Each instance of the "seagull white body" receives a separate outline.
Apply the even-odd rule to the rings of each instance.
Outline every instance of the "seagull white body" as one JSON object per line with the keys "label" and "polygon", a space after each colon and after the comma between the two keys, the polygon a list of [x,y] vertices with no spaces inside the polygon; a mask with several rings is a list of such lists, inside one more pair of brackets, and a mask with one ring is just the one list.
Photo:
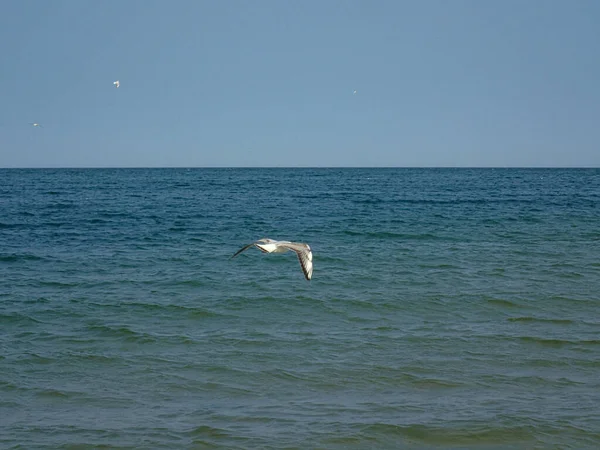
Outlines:
{"label": "seagull white body", "polygon": [[113,83],[117,89],[118,87],[119,89],[120,84],[119,80],[115,81]]}
{"label": "seagull white body", "polygon": [[40,127],[42,126],[38,123],[29,123],[34,127]]}
{"label": "seagull white body", "polygon": [[357,94],[357,90],[354,90],[353,93],[353,95],[356,95]]}
{"label": "seagull white body", "polygon": [[283,253],[291,250],[297,254],[302,270],[306,279],[311,280],[313,271],[312,252],[310,246],[307,244],[288,241],[280,241],[264,238],[247,245],[242,248],[231,257],[233,258],[244,251],[253,246],[257,247],[262,253]]}

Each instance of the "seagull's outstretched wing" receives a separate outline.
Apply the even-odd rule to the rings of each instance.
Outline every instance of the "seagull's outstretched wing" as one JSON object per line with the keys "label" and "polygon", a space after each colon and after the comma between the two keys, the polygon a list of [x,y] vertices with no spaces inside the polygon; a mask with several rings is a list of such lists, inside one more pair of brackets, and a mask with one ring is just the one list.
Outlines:
{"label": "seagull's outstretched wing", "polygon": [[310,281],[312,277],[313,270],[312,253],[310,246],[308,244],[291,242],[289,243],[280,243],[279,245],[293,251],[297,254],[301,267],[306,279]]}
{"label": "seagull's outstretched wing", "polygon": [[234,257],[251,247],[255,245],[255,243],[253,242],[243,247],[234,254],[230,259],[234,258]]}

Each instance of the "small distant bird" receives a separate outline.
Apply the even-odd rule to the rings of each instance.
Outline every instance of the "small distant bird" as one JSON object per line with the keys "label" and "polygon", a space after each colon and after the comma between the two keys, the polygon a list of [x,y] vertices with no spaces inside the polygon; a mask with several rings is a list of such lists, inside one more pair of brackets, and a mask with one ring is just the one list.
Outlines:
{"label": "small distant bird", "polygon": [[353,95],[356,95],[357,94],[357,90],[354,90],[353,93]]}
{"label": "small distant bird", "polygon": [[297,255],[306,280],[311,280],[313,271],[312,254],[310,246],[305,243],[299,243],[287,241],[278,241],[266,238],[264,238],[245,246],[235,253],[231,258],[233,258],[244,251],[253,246],[257,247],[262,253],[283,253],[289,250],[294,251]]}
{"label": "small distant bird", "polygon": [[120,84],[119,80],[115,81],[113,83],[117,89],[118,87],[119,89]]}
{"label": "small distant bird", "polygon": [[38,123],[29,123],[34,127],[43,127]]}

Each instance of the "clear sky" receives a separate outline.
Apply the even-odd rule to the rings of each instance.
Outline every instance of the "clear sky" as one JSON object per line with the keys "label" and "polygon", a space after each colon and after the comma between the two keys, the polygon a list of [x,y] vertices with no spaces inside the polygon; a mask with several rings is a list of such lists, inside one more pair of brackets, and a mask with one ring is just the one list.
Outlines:
{"label": "clear sky", "polygon": [[2,2],[0,9],[0,167],[338,166],[600,166],[600,0],[438,0],[390,1],[316,0],[222,1],[180,0],[15,0]]}

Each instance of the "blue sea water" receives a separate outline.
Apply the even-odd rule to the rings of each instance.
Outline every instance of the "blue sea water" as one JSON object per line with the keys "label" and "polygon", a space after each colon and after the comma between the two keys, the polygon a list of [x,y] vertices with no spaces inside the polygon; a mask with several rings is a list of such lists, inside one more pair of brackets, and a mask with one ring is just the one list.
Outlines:
{"label": "blue sea water", "polygon": [[[0,171],[0,448],[103,448],[344,449],[348,448],[473,449],[600,449],[600,169],[12,169]],[[239,247],[261,237],[309,242],[314,252],[314,278],[307,283],[293,254],[265,255],[254,248],[230,260]]]}

